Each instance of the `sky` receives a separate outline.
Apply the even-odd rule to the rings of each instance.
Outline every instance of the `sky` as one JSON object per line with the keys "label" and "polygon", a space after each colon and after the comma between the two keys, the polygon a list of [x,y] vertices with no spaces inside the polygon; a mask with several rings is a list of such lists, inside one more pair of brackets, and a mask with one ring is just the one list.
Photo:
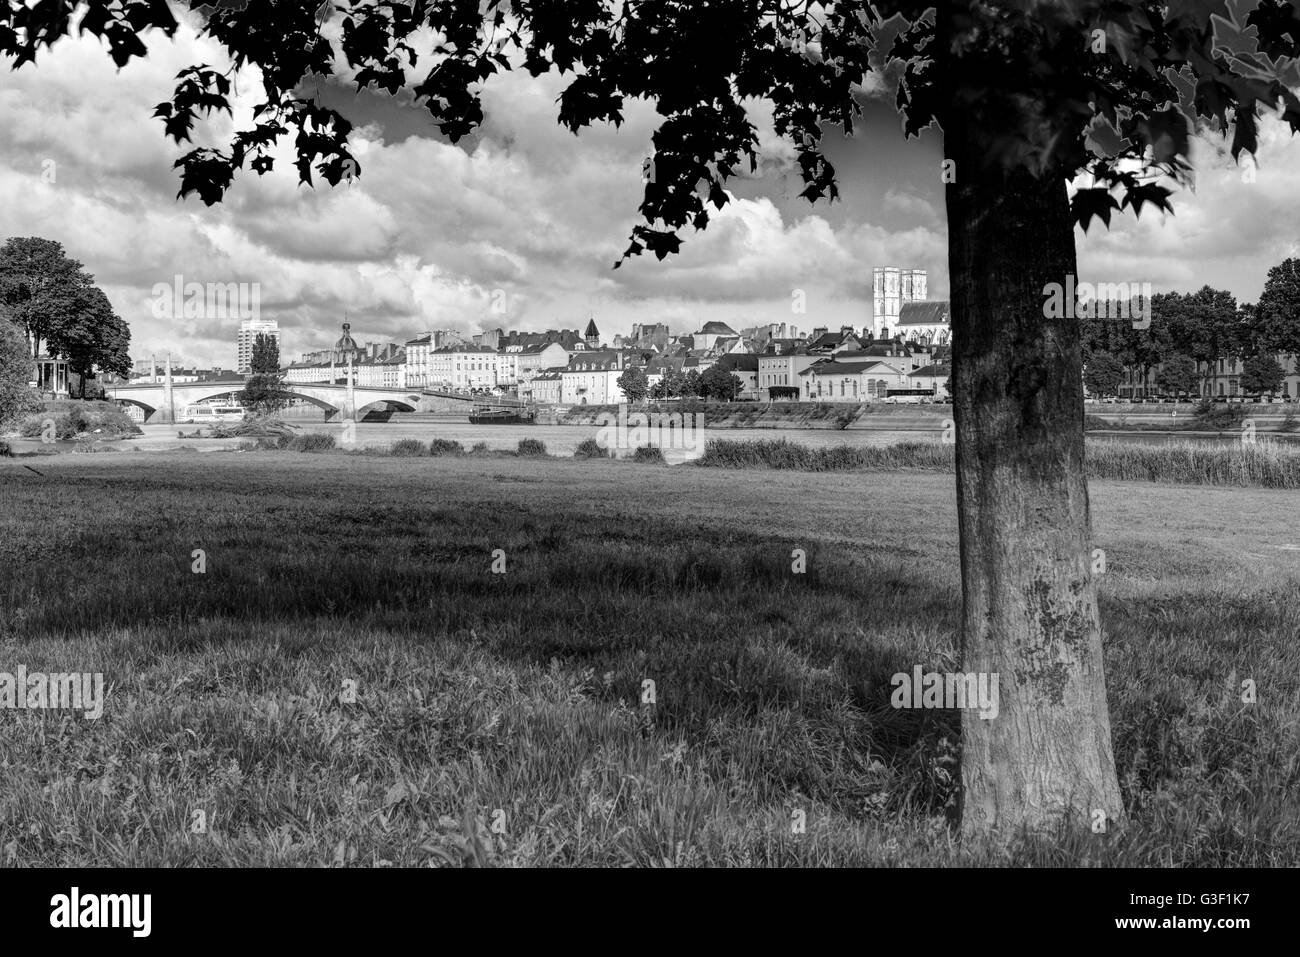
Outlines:
{"label": "sky", "polygon": [[[246,170],[217,207],[178,197],[177,159],[186,149],[165,138],[152,108],[169,97],[175,74],[192,63],[224,64],[221,50],[184,24],[174,38],[151,37],[148,56],[118,71],[96,38],[67,38],[32,65],[0,77],[0,237],[37,236],[59,241],[95,278],[131,329],[133,358],[167,354],[201,366],[234,366],[239,316],[160,316],[155,289],[177,282],[258,284],[260,317],[280,323],[283,358],[332,345],[346,316],[358,341],[401,342],[432,329],[583,329],[592,317],[606,341],[637,323],[666,322],[676,335],[718,319],[737,329],[772,322],[790,322],[803,331],[870,323],[872,266],[927,269],[930,299],[948,296],[940,136],[932,130],[906,141],[889,95],[873,90],[855,137],[827,131],[827,155],[840,175],[841,201],[811,205],[800,198],[793,148],[772,135],[770,116],[754,104],[763,158],[757,175],[733,182],[734,199],[703,232],[685,231],[681,254],[660,262],[647,253],[613,269],[637,220],[642,166],[657,118],[650,104],[631,103],[623,127],[596,126],[576,137],[556,123],[560,77],[510,73],[489,82],[484,91],[485,126],[456,146],[438,134],[421,108],[383,94],[357,93],[350,83],[323,85],[322,96],[354,121],[353,148],[363,171],[358,181],[336,187],[299,185],[287,151],[264,178]],[[1300,141],[1271,117],[1262,124],[1258,167],[1252,178],[1234,164],[1217,132],[1194,138],[1195,191],[1175,194],[1173,217],[1149,210],[1077,233],[1080,280],[1150,282],[1154,292],[1191,292],[1208,283],[1250,303],[1258,299],[1269,267],[1300,252]],[[250,123],[256,74],[237,78],[234,120],[222,116],[197,127],[198,144],[224,145],[232,128]],[[794,313],[799,291],[807,311]]]}

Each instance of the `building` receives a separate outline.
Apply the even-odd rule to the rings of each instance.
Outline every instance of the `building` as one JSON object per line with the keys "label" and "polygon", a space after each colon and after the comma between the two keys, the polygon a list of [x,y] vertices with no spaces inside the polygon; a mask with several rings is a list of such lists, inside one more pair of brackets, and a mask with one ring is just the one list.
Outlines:
{"label": "building", "polygon": [[413,388],[426,386],[429,381],[429,357],[434,348],[434,333],[427,332],[403,343],[406,358],[405,385]]}
{"label": "building", "polygon": [[929,389],[933,391],[934,399],[938,401],[950,401],[951,397],[947,385],[951,375],[951,365],[946,363],[923,366],[908,373],[909,384],[908,388],[917,389]]}
{"label": "building", "polygon": [[864,344],[851,327],[845,326],[838,332],[824,332],[809,342],[807,346],[808,352],[822,355],[839,353],[848,350],[859,350],[863,348]]}
{"label": "building", "polygon": [[732,338],[739,339],[739,334],[724,322],[716,321],[705,322],[701,329],[692,336],[693,343],[691,348],[705,351],[712,350],[720,338]]}
{"label": "building", "polygon": [[860,360],[844,361],[838,358],[820,360],[799,374],[803,384],[802,398],[806,401],[852,403],[885,399],[889,389],[907,389],[912,387],[906,371],[899,367],[878,360]]}
{"label": "building", "polygon": [[497,351],[484,346],[471,344],[461,344],[433,349],[429,356],[428,367],[428,386],[434,388],[447,388],[453,391],[490,390],[497,387]]}
{"label": "building", "polygon": [[667,348],[671,335],[668,325],[664,323],[656,323],[652,324],[633,324],[630,335],[624,340],[630,348],[639,349],[653,349],[661,351]]}
{"label": "building", "polygon": [[542,371],[564,367],[568,363],[571,353],[557,341],[547,341],[524,346],[518,353],[518,362],[517,381],[523,384]]}
{"label": "building", "polygon": [[736,397],[739,401],[757,401],[759,397],[758,376],[759,356],[754,354],[729,354],[723,356],[715,363],[715,367],[735,375],[741,382],[741,388]]}
{"label": "building", "polygon": [[[157,353],[153,353],[147,358],[137,359],[133,362],[130,377],[132,382],[162,382],[165,377],[165,363],[158,360]],[[197,368],[197,364],[187,364],[181,356],[171,353],[167,353],[171,358],[173,369],[182,368]]]}
{"label": "building", "polygon": [[557,405],[561,403],[563,382],[562,377],[563,368],[554,368],[540,371],[534,375],[524,384],[520,388],[519,396],[522,400],[544,405]]}
{"label": "building", "polygon": [[885,338],[885,329],[893,331],[896,326],[903,307],[906,303],[925,301],[927,297],[927,275],[925,270],[893,267],[874,267],[873,272],[873,304],[872,333],[875,339]]}
{"label": "building", "polygon": [[355,364],[355,383],[359,386],[382,388],[401,388],[405,386],[405,353],[402,347],[391,343],[382,347],[374,343],[367,343],[362,356]]}
{"label": "building", "polygon": [[297,361],[281,369],[282,380],[287,383],[325,383],[330,381],[332,367],[330,362],[313,362]]}
{"label": "building", "polygon": [[251,364],[254,344],[259,334],[265,335],[274,340],[278,349],[280,345],[280,335],[277,322],[273,320],[250,319],[242,321],[238,335],[237,350],[237,362],[236,369],[239,373],[247,375],[251,373]]}
{"label": "building", "polygon": [[584,341],[587,348],[595,350],[600,348],[600,335],[594,321],[594,317],[589,319],[589,322],[584,333]]}
{"label": "building", "polygon": [[[1197,361],[1197,369],[1199,378],[1198,393],[1200,398],[1233,398],[1244,399],[1249,396],[1242,387],[1241,380],[1244,370],[1244,361],[1241,357],[1225,356],[1212,361]],[[1164,395],[1164,391],[1157,383],[1163,364],[1157,363],[1146,369],[1135,366],[1126,366],[1118,388],[1118,397],[1125,400],[1142,399]],[[1284,376],[1276,394],[1283,398],[1300,399],[1300,364],[1294,355],[1279,354],[1272,357],[1283,370]]]}
{"label": "building", "polygon": [[802,372],[823,357],[809,354],[801,340],[772,340],[765,351],[758,356],[757,384],[759,401],[772,401],[782,398],[794,398],[803,394],[803,381],[799,377]]}
{"label": "building", "polygon": [[612,350],[591,350],[579,353],[573,356],[561,374],[562,380],[561,403],[576,405],[610,405],[626,401],[626,395],[616,381],[628,367],[625,353]]}
{"label": "building", "polygon": [[902,306],[894,327],[895,334],[906,341],[926,345],[947,345],[951,343],[951,332],[949,302],[942,300],[906,303]]}

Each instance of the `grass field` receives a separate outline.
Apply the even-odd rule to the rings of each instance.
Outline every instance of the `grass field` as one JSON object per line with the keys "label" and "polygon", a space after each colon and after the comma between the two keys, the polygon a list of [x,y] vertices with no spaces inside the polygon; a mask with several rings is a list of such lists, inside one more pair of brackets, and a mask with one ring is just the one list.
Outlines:
{"label": "grass field", "polygon": [[[59,457],[0,465],[0,671],[102,671],[110,696],[99,721],[64,711],[0,710],[0,863],[12,865],[787,865],[864,864],[1295,865],[1300,862],[1300,510],[1293,490],[1093,481],[1095,541],[1108,555],[1102,602],[1115,748],[1131,824],[1126,830],[1015,842],[1007,851],[952,840],[944,815],[953,793],[955,713],[891,709],[889,675],[916,665],[953,671],[959,603],[953,476],[924,470],[862,473],[711,469],[543,459],[131,452]],[[807,574],[791,574],[794,548],[807,550]],[[1257,703],[1239,700],[1244,678],[1257,685]],[[193,550],[206,552],[206,573],[192,573]],[[645,680],[654,681],[656,704],[641,704]],[[494,549],[504,551],[505,574],[492,573]],[[792,832],[795,810],[806,812],[806,833]]]}

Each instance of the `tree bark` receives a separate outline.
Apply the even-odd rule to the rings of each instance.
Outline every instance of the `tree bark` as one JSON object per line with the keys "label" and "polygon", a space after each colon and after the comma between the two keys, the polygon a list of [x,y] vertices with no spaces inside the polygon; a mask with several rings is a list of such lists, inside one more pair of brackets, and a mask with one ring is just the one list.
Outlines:
{"label": "tree bark", "polygon": [[1077,271],[1065,176],[1008,172],[985,165],[980,131],[964,128],[960,119],[945,124],[945,155],[956,162],[956,181],[947,187],[954,368],[957,482],[963,603],[961,646],[964,671],[999,674],[997,718],[983,719],[972,709],[962,712],[962,789],[959,807],[963,835],[1049,830],[1063,822],[1094,824],[1099,810],[1108,829],[1122,818],[1122,803],[1115,771],[1103,669],[1084,458],[1081,332],[1077,318],[1045,318],[1044,285],[1066,282]]}

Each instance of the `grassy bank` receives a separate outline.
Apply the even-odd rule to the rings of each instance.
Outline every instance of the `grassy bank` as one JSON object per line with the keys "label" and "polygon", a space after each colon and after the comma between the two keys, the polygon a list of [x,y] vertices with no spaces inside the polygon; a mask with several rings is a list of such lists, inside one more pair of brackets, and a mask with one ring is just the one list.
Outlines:
{"label": "grassy bank", "polygon": [[[1086,448],[1086,464],[1089,478],[1291,489],[1300,488],[1300,448],[1259,439],[1256,443],[1219,446],[1190,442],[1148,445],[1118,441],[1090,440]],[[934,441],[901,443],[882,447],[842,447],[813,449],[783,440],[751,441],[710,440],[698,466],[741,469],[786,469],[812,471],[921,469],[953,472],[955,465],[955,446]]]}
{"label": "grassy bank", "polygon": [[[42,462],[40,475],[0,461],[0,671],[102,671],[111,692],[102,719],[0,709],[0,863],[19,865],[869,864],[1294,865],[1300,861],[1300,747],[1294,715],[1300,692],[1300,611],[1294,601],[1300,521],[1284,492],[1093,483],[1096,540],[1108,553],[1101,605],[1116,751],[1131,827],[1020,843],[1006,852],[953,842],[946,828],[957,721],[953,712],[892,710],[888,682],[895,671],[954,668],[960,599],[950,476],[635,468],[613,462],[459,456],[373,457],[269,451],[253,455],[63,456]],[[1245,676],[1258,683],[1258,703],[1244,706],[1234,690]],[[792,549],[807,551],[807,573],[791,574]],[[792,811],[806,811],[807,833],[791,833]],[[192,832],[195,810],[206,812],[207,833]],[[207,571],[191,571],[201,547]]]}
{"label": "grassy bank", "polygon": [[[907,406],[872,406],[868,404],[850,404],[795,402],[760,403],[754,402],[711,402],[686,400],[679,402],[634,406],[629,411],[669,414],[699,414],[707,428],[811,428],[842,429],[870,413],[887,414],[885,410],[907,409]],[[602,414],[618,415],[618,405],[572,407],[558,419],[557,424],[576,425],[594,425]],[[929,408],[936,410],[948,407],[934,406]]]}

